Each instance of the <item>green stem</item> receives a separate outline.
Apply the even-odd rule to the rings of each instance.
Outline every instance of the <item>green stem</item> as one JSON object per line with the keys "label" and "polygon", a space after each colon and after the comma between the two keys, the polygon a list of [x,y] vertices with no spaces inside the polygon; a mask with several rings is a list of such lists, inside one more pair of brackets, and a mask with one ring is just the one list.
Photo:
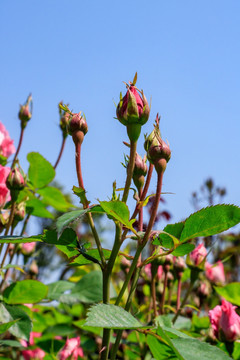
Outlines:
{"label": "green stem", "polygon": [[[120,248],[121,244],[120,238],[121,240],[122,226],[118,223],[116,223],[116,228],[115,239],[112,251],[108,262],[105,266],[103,270],[103,303],[108,304],[110,300],[110,281],[113,267]],[[111,329],[104,329],[103,331],[102,350],[100,359],[102,360],[106,360],[108,359],[110,340]]]}
{"label": "green stem", "polygon": [[180,306],[172,320],[173,325],[174,324],[179,316],[182,310],[182,309],[186,303],[189,296],[193,288],[195,281],[191,281],[188,289],[183,300],[182,301],[181,306]]}
{"label": "green stem", "polygon": [[129,191],[131,184],[133,171],[135,162],[135,158],[137,146],[137,141],[133,142],[132,140],[130,143],[130,157],[129,162],[127,168],[127,176],[125,184],[124,193],[123,191],[122,201],[126,203],[128,196]]}
{"label": "green stem", "polygon": [[[128,311],[129,311],[132,303],[133,296],[137,286],[138,281],[140,274],[141,268],[137,267],[134,273],[134,274],[131,287],[127,301],[125,306],[125,310]],[[123,330],[119,330],[117,331],[117,335],[111,354],[111,360],[115,360],[120,342],[122,337]]]}

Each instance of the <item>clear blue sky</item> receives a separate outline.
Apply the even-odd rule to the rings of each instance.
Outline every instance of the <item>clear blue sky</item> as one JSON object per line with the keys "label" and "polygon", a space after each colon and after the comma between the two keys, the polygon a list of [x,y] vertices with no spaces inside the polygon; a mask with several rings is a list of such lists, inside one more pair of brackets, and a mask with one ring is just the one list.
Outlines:
{"label": "clear blue sky", "polygon": [[[96,203],[96,198],[105,199],[111,195],[112,182],[116,179],[119,187],[124,186],[125,170],[120,164],[126,151],[121,141],[127,141],[126,129],[115,118],[114,101],[118,102],[120,91],[125,92],[123,81],[133,80],[134,72],[138,72],[138,87],[143,89],[148,99],[152,98],[151,119],[142,129],[142,133],[150,133],[157,111],[161,114],[161,131],[164,139],[169,141],[172,152],[172,158],[168,165],[165,175],[163,190],[175,193],[166,197],[168,208],[174,216],[173,221],[179,221],[191,213],[190,195],[211,175],[218,185],[227,187],[226,202],[240,205],[240,172],[239,168],[240,132],[240,4],[238,0],[165,1],[161,0],[149,1],[60,1],[2,0],[0,4],[0,67],[1,71],[0,88],[0,118],[17,144],[20,128],[17,115],[20,103],[24,102],[30,91],[34,97],[33,117],[26,130],[23,146],[20,155],[23,167],[27,169],[26,153],[37,150],[51,162],[55,162],[61,142],[61,134],[58,128],[58,101],[63,100],[75,112],[83,111],[86,115],[89,128],[83,147],[83,175],[89,198]],[[72,185],[77,185],[74,160],[74,147],[69,136],[64,156],[57,170],[57,179],[65,185],[65,189],[71,191]],[[144,154],[141,137],[137,152]]]}

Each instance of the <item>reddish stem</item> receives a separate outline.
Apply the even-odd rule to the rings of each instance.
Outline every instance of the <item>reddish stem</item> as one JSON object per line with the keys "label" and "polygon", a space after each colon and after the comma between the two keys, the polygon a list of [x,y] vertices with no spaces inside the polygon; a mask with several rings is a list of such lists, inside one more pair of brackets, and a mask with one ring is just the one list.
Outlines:
{"label": "reddish stem", "polygon": [[66,141],[66,137],[63,136],[62,142],[60,150],[58,157],[54,166],[54,169],[56,169],[56,167],[57,167],[63,153],[63,152],[65,145]]}
{"label": "reddish stem", "polygon": [[21,128],[21,131],[18,145],[14,158],[12,162],[11,169],[13,169],[15,163],[21,147],[23,139],[24,130],[25,129]]}
{"label": "reddish stem", "polygon": [[181,272],[178,276],[178,280],[177,295],[177,300],[176,309],[179,310],[180,308],[181,292],[181,288],[182,284],[181,280],[182,276],[182,274]]}
{"label": "reddish stem", "polygon": [[164,312],[165,297],[167,285],[168,275],[168,270],[164,270],[164,284],[163,291],[161,299],[160,314],[163,314]]}

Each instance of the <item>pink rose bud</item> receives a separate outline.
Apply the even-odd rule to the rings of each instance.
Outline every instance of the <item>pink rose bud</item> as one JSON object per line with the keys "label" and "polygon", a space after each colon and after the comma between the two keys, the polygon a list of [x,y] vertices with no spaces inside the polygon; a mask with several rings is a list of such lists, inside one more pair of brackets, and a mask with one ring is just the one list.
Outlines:
{"label": "pink rose bud", "polygon": [[14,167],[10,172],[7,178],[6,184],[9,190],[11,191],[14,190],[12,191],[18,190],[16,191],[22,190],[25,186],[25,179],[21,171],[16,167]]}
{"label": "pink rose bud", "polygon": [[171,156],[171,151],[168,145],[162,139],[159,127],[159,123],[160,119],[158,115],[159,114],[157,114],[155,122],[154,129],[147,138],[145,135],[145,140],[144,147],[147,152],[147,157],[150,162],[154,165],[157,172],[161,171],[165,171],[167,163],[170,160]]}
{"label": "pink rose bud", "polygon": [[26,126],[28,121],[31,119],[32,115],[31,111],[30,110],[30,105],[32,108],[32,97],[30,94],[25,104],[20,106],[20,110],[18,116],[21,122],[21,127],[23,130]]}
{"label": "pink rose bud", "polygon": [[24,255],[30,256],[35,250],[36,246],[36,242],[28,242],[30,243],[26,243],[22,244],[21,248],[23,256]]}
{"label": "pink rose bud", "polygon": [[192,261],[193,265],[197,266],[201,264],[207,255],[207,251],[203,243],[200,243],[190,254],[190,260]]}
{"label": "pink rose bud", "polygon": [[130,85],[131,86],[127,85],[127,92],[123,99],[120,93],[120,101],[117,107],[116,112],[117,118],[123,125],[127,126],[128,135],[131,141],[137,141],[141,131],[141,126],[147,122],[150,113],[150,109],[146,98],[143,92],[138,90],[135,86],[137,79],[137,74],[135,74],[135,77],[132,83],[130,81]]}
{"label": "pink rose bud", "polygon": [[145,181],[145,177],[147,173],[147,170],[146,157],[145,157],[142,159],[140,155],[137,153],[136,152],[134,168],[133,173],[133,180],[135,185],[138,190],[142,189],[143,186]]}
{"label": "pink rose bud", "polygon": [[20,202],[22,203],[17,204],[15,209],[14,216],[14,221],[18,222],[23,220],[25,218],[26,212],[26,203],[24,202]]}
{"label": "pink rose bud", "polygon": [[180,257],[174,257],[173,264],[174,270],[177,272],[183,272],[186,267],[186,264],[184,258]]}
{"label": "pink rose bud", "polygon": [[3,124],[0,121],[0,155],[1,155],[7,158],[12,155],[16,151],[14,145],[13,146],[13,141],[10,137],[8,132],[5,128]]}
{"label": "pink rose bud", "polygon": [[81,144],[83,141],[84,137],[88,131],[88,128],[85,116],[81,116],[81,112],[79,113],[73,114],[69,122],[68,130],[70,135],[72,135],[73,140],[75,144],[75,145],[79,143]]}
{"label": "pink rose bud", "polygon": [[229,342],[237,340],[240,336],[240,317],[235,310],[237,307],[232,305],[232,304],[223,299],[221,306],[218,305],[213,309],[209,311],[209,316],[212,327],[214,331],[214,335],[221,341],[227,341]]}
{"label": "pink rose bud", "polygon": [[210,295],[211,291],[211,286],[209,282],[203,281],[205,282],[201,282],[200,285],[197,290],[197,294],[200,298],[204,298]]}
{"label": "pink rose bud", "polygon": [[38,275],[38,266],[35,260],[33,260],[29,268],[29,271],[31,275]]}
{"label": "pink rose bud", "polygon": [[10,192],[6,184],[6,181],[10,172],[11,169],[8,167],[3,167],[1,164],[0,167],[0,208],[2,209],[5,205],[5,203],[11,199],[10,194]]}
{"label": "pink rose bud", "polygon": [[216,264],[212,265],[210,263],[206,262],[205,265],[206,273],[206,277],[212,282],[216,284],[221,283],[219,284],[224,284],[225,282],[225,276],[223,263],[220,261],[219,260]]}
{"label": "pink rose bud", "polygon": [[83,351],[81,347],[80,346],[80,337],[76,337],[76,338],[67,339],[66,342],[65,346],[63,348],[60,352],[58,356],[59,360],[65,360],[69,358],[71,356],[70,360],[78,360],[78,357],[84,357]]}

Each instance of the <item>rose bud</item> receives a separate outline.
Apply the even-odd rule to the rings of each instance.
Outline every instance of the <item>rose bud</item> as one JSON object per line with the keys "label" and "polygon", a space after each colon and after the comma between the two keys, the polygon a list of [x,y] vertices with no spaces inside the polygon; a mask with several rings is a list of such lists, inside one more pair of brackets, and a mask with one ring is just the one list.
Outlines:
{"label": "rose bud", "polygon": [[174,257],[173,264],[173,268],[176,274],[177,278],[181,277],[182,276],[184,269],[185,271],[186,265],[185,260],[181,257]]}
{"label": "rose bud", "polygon": [[36,246],[36,242],[28,242],[30,243],[25,243],[21,245],[21,250],[23,255],[29,256],[33,254],[35,250]]}
{"label": "rose bud", "polygon": [[203,262],[207,255],[207,251],[203,243],[201,243],[190,253],[189,257],[192,264],[193,265],[197,267]]}
{"label": "rose bud", "polygon": [[82,143],[84,136],[88,132],[88,128],[85,116],[81,116],[81,112],[79,113],[73,114],[70,120],[69,121],[68,130],[70,135],[72,135],[73,140],[75,144],[78,143]]}
{"label": "rose bud", "polygon": [[18,169],[20,168],[14,167],[10,172],[7,178],[6,183],[6,184],[8,188],[11,192],[11,196],[12,195],[12,191],[18,191],[22,190],[25,186],[25,176],[23,175],[21,170]]}
{"label": "rose bud", "polygon": [[222,306],[218,305],[213,309],[209,311],[209,316],[212,327],[213,328],[215,337],[222,341],[232,342],[240,338],[240,317],[235,310],[237,307],[232,305],[232,304],[223,299],[221,305]]}
{"label": "rose bud", "polygon": [[212,282],[216,284],[224,284],[225,282],[225,276],[223,263],[220,261],[219,260],[216,264],[212,265],[210,263],[206,262],[205,265],[206,272],[206,277]]}
{"label": "rose bud", "polygon": [[32,114],[29,107],[31,106],[32,108],[32,97],[30,94],[25,104],[20,106],[20,110],[18,116],[21,122],[21,127],[23,130],[26,126],[28,121],[31,119],[32,115]]}
{"label": "rose bud", "polygon": [[197,290],[197,295],[201,298],[205,298],[209,296],[211,292],[211,286],[209,282],[208,281],[204,281],[202,282],[201,282]]}
{"label": "rose bud", "polygon": [[33,260],[29,268],[29,271],[31,275],[38,275],[38,271],[39,273],[37,262],[34,260]]}
{"label": "rose bud", "polygon": [[[59,109],[59,113],[60,119],[59,126],[62,132],[64,138],[66,138],[68,134],[68,127],[70,118],[70,114],[62,109],[63,105],[63,102],[60,102],[58,105]],[[64,105],[66,106],[64,107],[68,109],[68,105]]]}
{"label": "rose bud", "polygon": [[127,126],[127,130],[130,141],[137,141],[141,131],[141,126],[147,122],[150,113],[150,109],[146,98],[143,92],[138,90],[135,86],[137,79],[137,73],[132,83],[130,81],[130,86],[126,85],[128,90],[126,94],[122,99],[122,95],[120,93],[120,101],[117,107],[116,114],[118,119],[123,125]]}
{"label": "rose bud", "polygon": [[170,160],[171,156],[171,151],[169,147],[162,139],[159,127],[159,122],[160,118],[159,118],[158,114],[157,114],[155,122],[154,129],[151,134],[147,137],[145,135],[145,140],[144,147],[147,152],[147,157],[150,162],[154,165],[157,172],[164,171],[165,171],[167,162]]}
{"label": "rose bud", "polygon": [[141,190],[143,186],[145,181],[145,177],[147,173],[147,170],[146,157],[144,156],[143,160],[140,155],[136,153],[135,160],[134,168],[133,173],[133,180],[135,185],[139,192]]}
{"label": "rose bud", "polygon": [[24,202],[20,202],[22,203],[17,204],[15,208],[14,217],[14,221],[21,221],[25,218],[26,212],[26,203]]}

